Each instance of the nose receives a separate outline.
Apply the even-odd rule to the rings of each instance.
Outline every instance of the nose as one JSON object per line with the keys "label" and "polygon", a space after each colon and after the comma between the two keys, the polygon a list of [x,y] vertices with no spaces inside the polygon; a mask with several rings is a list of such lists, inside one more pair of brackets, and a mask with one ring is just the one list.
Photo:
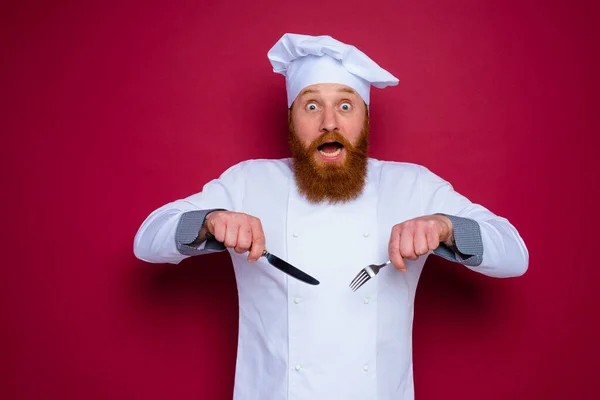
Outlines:
{"label": "nose", "polygon": [[337,117],[335,111],[332,107],[326,107],[322,115],[322,119],[320,129],[321,133],[327,133],[339,130],[337,121]]}

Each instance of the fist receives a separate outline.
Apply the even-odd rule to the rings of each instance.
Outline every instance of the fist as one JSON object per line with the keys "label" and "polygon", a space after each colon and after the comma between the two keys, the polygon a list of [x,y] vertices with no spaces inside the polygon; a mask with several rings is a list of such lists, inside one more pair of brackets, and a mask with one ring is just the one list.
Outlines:
{"label": "fist", "polygon": [[448,217],[441,215],[429,215],[409,220],[394,226],[391,233],[389,244],[389,254],[390,260],[399,271],[406,272],[406,265],[403,259],[413,260],[417,260],[419,256],[425,255],[431,250],[435,250],[441,242],[451,246],[453,240],[452,225],[451,221]]}
{"label": "fist", "polygon": [[226,211],[213,211],[207,215],[205,222],[205,226],[209,233],[214,236],[216,240],[223,243],[228,248],[232,248],[236,253],[240,254],[249,251],[248,262],[255,262],[261,257],[265,247],[265,238],[261,222],[258,218],[246,214]]}

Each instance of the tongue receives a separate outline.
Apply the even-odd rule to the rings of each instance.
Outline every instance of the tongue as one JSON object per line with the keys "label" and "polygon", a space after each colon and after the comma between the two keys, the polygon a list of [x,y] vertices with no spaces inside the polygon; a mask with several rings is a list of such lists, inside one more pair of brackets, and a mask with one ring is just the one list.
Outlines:
{"label": "tongue", "polygon": [[321,150],[326,153],[333,153],[338,149],[338,145],[334,143],[326,143],[328,144],[324,144],[321,146]]}

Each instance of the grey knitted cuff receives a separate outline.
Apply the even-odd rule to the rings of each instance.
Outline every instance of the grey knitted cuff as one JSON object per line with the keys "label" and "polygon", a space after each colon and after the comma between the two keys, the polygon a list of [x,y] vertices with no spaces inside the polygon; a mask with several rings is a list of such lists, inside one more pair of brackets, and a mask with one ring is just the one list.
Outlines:
{"label": "grey knitted cuff", "polygon": [[220,209],[210,209],[208,210],[197,210],[185,212],[181,216],[176,229],[175,240],[177,249],[181,254],[186,255],[193,256],[225,250],[225,246],[213,238],[207,239],[204,249],[197,249],[203,243],[194,243],[201,229],[207,214]]}
{"label": "grey knitted cuff", "polygon": [[439,213],[438,215],[444,215],[452,221],[455,246],[449,247],[442,243],[433,253],[448,260],[470,266],[477,266],[481,264],[483,260],[483,244],[481,236],[480,226],[476,221],[472,219],[443,214]]}

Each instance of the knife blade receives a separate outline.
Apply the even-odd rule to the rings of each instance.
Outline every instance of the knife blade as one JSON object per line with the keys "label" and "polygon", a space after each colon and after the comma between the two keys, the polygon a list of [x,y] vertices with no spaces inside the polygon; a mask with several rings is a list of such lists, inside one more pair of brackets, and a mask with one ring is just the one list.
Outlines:
{"label": "knife blade", "polygon": [[269,263],[276,268],[289,275],[299,280],[312,285],[319,285],[319,281],[297,268],[276,256],[270,253],[265,249],[263,252],[262,256],[266,258]]}
{"label": "knife blade", "polygon": [[[311,276],[302,271],[276,256],[268,252],[265,248],[261,256],[265,257],[270,264],[285,273],[303,282],[313,285],[318,285],[321,283]],[[224,247],[225,245],[221,242],[217,241],[211,233],[207,231],[206,236],[206,240],[210,239],[214,240],[218,243]]]}

